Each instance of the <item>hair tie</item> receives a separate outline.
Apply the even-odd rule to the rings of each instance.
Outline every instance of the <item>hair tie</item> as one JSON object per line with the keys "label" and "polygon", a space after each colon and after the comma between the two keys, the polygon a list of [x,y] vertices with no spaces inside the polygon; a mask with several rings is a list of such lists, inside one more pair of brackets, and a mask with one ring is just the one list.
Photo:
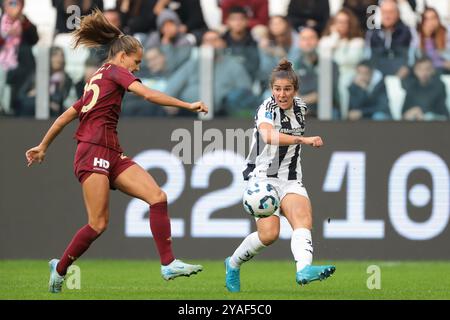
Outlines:
{"label": "hair tie", "polygon": [[120,34],[118,38],[119,39],[123,38],[125,35],[124,34]]}

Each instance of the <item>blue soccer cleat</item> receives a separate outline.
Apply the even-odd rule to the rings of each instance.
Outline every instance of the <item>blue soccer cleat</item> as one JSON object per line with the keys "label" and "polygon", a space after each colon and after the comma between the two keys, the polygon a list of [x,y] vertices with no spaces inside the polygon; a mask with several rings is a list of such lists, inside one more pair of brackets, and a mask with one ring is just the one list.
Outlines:
{"label": "blue soccer cleat", "polygon": [[181,276],[189,277],[190,275],[195,274],[196,274],[204,269],[201,265],[193,265],[185,263],[183,261],[175,259],[173,262],[166,266],[161,266],[161,271],[162,277],[166,280],[171,280]]}
{"label": "blue soccer cleat", "polygon": [[57,271],[56,268],[59,261],[58,259],[52,259],[49,263],[50,271],[49,288],[49,292],[54,293],[60,293],[62,289],[62,285],[64,281],[64,276],[60,276]]}
{"label": "blue soccer cleat", "polygon": [[225,279],[226,286],[229,292],[240,292],[240,269],[231,267],[229,263],[231,257],[229,257],[224,260],[226,274]]}
{"label": "blue soccer cleat", "polygon": [[326,279],[332,275],[335,271],[336,270],[335,266],[315,266],[309,265],[307,266],[306,266],[301,270],[296,273],[296,282],[301,285],[305,285],[313,281],[317,281],[317,280],[321,281]]}

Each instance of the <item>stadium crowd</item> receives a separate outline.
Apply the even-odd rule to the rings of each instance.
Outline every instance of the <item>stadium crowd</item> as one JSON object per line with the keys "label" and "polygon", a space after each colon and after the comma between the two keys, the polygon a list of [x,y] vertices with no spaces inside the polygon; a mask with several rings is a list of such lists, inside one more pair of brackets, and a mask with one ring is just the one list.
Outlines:
{"label": "stadium crowd", "polygon": [[[211,46],[215,49],[213,78],[214,116],[249,117],[253,115],[256,107],[270,94],[267,76],[282,57],[288,57],[301,79],[300,94],[309,107],[308,117],[317,117],[319,94],[319,56],[330,56],[332,66],[333,120],[371,119],[376,120],[448,120],[450,107],[450,16],[432,6],[440,1],[413,0],[343,0],[335,15],[331,15],[330,0],[297,0],[285,1],[284,14],[270,14],[270,0],[211,0],[221,11],[221,20],[213,24],[207,20],[200,0],[116,0],[114,5],[106,9],[103,0],[51,0],[56,12],[54,43],[50,51],[49,93],[51,116],[57,116],[83,94],[84,86],[106,57],[104,48],[90,51],[84,62],[83,74],[76,80],[66,69],[67,52],[71,43],[55,40],[70,32],[67,22],[71,17],[67,7],[78,5],[82,15],[90,13],[94,8],[100,8],[111,23],[140,40],[144,48],[144,58],[137,76],[148,86],[187,101],[200,100],[199,46]],[[24,0],[0,0],[2,8],[0,19],[0,114],[12,116],[34,116],[37,91],[35,74],[36,60],[33,48],[39,41],[38,28],[23,14]],[[122,116],[156,116],[160,117],[191,116],[172,108],[149,108],[131,95],[126,95],[122,111]],[[379,10],[371,10],[370,5],[377,5]]]}

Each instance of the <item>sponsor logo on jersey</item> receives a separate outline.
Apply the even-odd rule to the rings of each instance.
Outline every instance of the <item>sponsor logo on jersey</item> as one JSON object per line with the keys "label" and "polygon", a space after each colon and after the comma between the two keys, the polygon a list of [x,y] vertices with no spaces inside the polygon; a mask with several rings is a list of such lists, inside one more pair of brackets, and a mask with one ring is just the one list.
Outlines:
{"label": "sponsor logo on jersey", "polygon": [[280,131],[280,133],[291,135],[298,136],[302,136],[303,134],[303,129],[300,127],[292,129],[286,128],[282,128],[278,131]]}
{"label": "sponsor logo on jersey", "polygon": [[105,169],[109,169],[110,165],[110,162],[106,160],[99,158],[95,157],[94,160],[93,166],[99,168]]}

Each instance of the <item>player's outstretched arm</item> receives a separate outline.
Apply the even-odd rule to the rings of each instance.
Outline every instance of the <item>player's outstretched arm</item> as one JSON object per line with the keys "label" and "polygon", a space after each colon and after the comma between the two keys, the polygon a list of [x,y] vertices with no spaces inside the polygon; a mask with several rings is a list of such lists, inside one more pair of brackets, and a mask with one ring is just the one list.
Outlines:
{"label": "player's outstretched arm", "polygon": [[29,168],[35,162],[41,163],[44,160],[46,151],[51,143],[62,130],[65,126],[78,117],[77,112],[72,106],[61,115],[57,118],[48,131],[39,145],[26,151],[27,164]]}
{"label": "player's outstretched arm", "polygon": [[261,123],[258,128],[264,142],[267,144],[283,146],[302,144],[309,145],[317,148],[323,146],[323,142],[321,137],[317,136],[309,137],[302,137],[289,135],[281,133],[274,129],[272,125],[268,123]]}
{"label": "player's outstretched arm", "polygon": [[202,102],[187,103],[176,98],[167,95],[163,93],[156,90],[153,90],[145,86],[138,81],[134,81],[129,87],[128,90],[132,92],[150,102],[163,106],[171,106],[186,109],[190,111],[199,113],[200,112],[208,113],[208,107]]}

